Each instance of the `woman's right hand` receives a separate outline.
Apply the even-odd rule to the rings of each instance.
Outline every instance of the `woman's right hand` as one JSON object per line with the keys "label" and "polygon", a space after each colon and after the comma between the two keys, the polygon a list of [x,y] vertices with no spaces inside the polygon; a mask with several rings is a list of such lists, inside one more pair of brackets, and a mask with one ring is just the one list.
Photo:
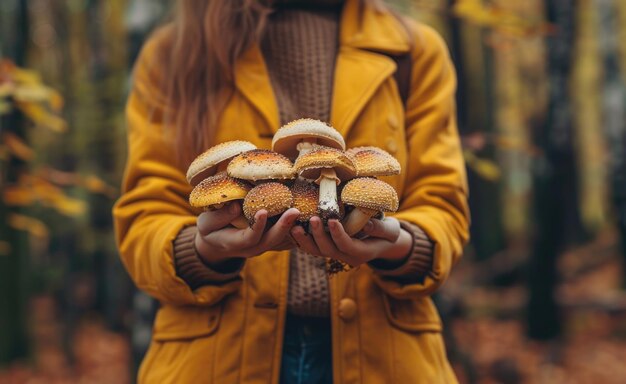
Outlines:
{"label": "woman's right hand", "polygon": [[237,229],[228,224],[241,214],[241,205],[237,203],[231,203],[217,210],[205,212],[199,215],[197,221],[197,227],[198,231],[195,238],[195,248],[202,260],[209,265],[215,265],[226,261],[231,258],[247,258],[257,256],[269,250],[285,249],[285,244],[290,243],[290,230],[294,225],[299,214],[298,209],[292,208],[284,212],[278,221],[269,230],[265,231],[267,220],[267,211],[261,210],[256,213],[253,226],[243,229]]}

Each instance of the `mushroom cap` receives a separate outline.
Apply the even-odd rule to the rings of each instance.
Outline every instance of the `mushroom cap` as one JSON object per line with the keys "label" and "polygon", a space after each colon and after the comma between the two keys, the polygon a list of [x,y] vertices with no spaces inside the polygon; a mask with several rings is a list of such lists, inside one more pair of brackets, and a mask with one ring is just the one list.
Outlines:
{"label": "mushroom cap", "polygon": [[268,213],[268,217],[279,215],[291,207],[293,203],[293,196],[289,188],[282,184],[275,182],[269,182],[258,185],[250,190],[246,196],[243,203],[243,213],[250,223],[253,223],[255,214],[261,209],[265,209]]}
{"label": "mushroom cap", "polygon": [[288,158],[278,153],[269,150],[255,149],[241,154],[232,159],[227,168],[228,174],[232,177],[253,181],[264,180],[280,180],[295,179],[296,173],[293,164]]}
{"label": "mushroom cap", "polygon": [[357,172],[357,176],[361,177],[372,176],[381,176],[396,175],[400,173],[401,167],[397,159],[383,149],[371,146],[349,148],[346,153],[353,161],[356,167]]}
{"label": "mushroom cap", "polygon": [[240,153],[256,149],[255,145],[246,141],[229,141],[227,142],[221,143],[210,148],[198,156],[189,166],[186,176],[189,183],[194,186],[207,177],[214,175],[219,165],[224,162],[240,154]]}
{"label": "mushroom cap", "polygon": [[350,158],[342,151],[334,148],[318,146],[315,146],[314,149],[300,156],[296,161],[294,167],[301,176],[308,179],[315,179],[319,178],[322,169],[334,169],[339,179],[344,180],[352,178],[356,176],[356,169],[354,164]]}
{"label": "mushroom cap", "polygon": [[302,180],[298,180],[294,184],[291,189],[293,196],[293,207],[299,210],[300,214],[296,220],[300,222],[308,222],[310,218],[318,214],[319,193],[319,189],[316,184]]}
{"label": "mushroom cap", "polygon": [[238,180],[227,175],[226,172],[221,172],[213,176],[208,177],[195,186],[190,194],[189,201],[191,206],[196,207],[207,207],[224,203],[230,201],[244,199],[247,193],[253,187],[241,180]]}
{"label": "mushroom cap", "polygon": [[345,142],[341,134],[335,129],[322,121],[306,118],[292,121],[279,129],[275,134],[272,141],[272,150],[280,153],[290,158],[295,159],[299,154],[297,147],[298,143],[306,139],[315,139],[318,144],[338,149],[345,150]]}
{"label": "mushroom cap", "polygon": [[341,193],[341,198],[344,203],[357,207],[370,209],[378,211],[391,212],[395,212],[398,208],[399,203],[397,194],[394,188],[385,182],[374,178],[366,177],[352,179],[345,185]]}

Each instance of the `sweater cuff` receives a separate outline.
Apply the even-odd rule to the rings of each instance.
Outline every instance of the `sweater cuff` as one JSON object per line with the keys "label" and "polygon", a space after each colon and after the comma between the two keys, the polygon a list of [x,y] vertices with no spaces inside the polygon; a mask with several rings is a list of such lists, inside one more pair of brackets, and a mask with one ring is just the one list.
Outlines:
{"label": "sweater cuff", "polygon": [[404,261],[401,265],[392,265],[387,261],[378,259],[368,262],[369,266],[378,274],[385,277],[401,280],[414,279],[418,279],[422,278],[428,274],[432,267],[434,248],[434,244],[422,230],[417,226],[406,221],[400,220],[400,227],[411,234],[413,241],[412,249]]}
{"label": "sweater cuff", "polygon": [[238,277],[241,270],[245,262],[245,258],[234,258],[219,264],[210,266],[204,263],[197,253],[194,242],[197,230],[195,226],[187,227],[180,231],[173,243],[174,251],[174,262],[177,274],[181,278],[194,290],[205,285],[212,285],[224,283],[233,280]]}

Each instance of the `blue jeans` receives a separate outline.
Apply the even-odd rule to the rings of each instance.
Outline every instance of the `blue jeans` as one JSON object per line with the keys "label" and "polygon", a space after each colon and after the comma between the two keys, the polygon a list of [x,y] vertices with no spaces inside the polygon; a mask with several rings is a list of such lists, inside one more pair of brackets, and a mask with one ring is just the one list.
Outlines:
{"label": "blue jeans", "polygon": [[332,346],[330,318],[309,318],[287,315],[281,370],[280,384],[332,384]]}

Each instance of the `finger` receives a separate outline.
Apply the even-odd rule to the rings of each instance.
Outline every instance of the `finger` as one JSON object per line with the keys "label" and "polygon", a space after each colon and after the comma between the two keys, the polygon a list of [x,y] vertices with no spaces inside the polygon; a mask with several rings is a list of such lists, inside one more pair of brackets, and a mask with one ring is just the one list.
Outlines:
{"label": "finger", "polygon": [[260,210],[255,214],[254,221],[251,227],[244,229],[230,228],[226,228],[219,231],[213,232],[205,237],[206,241],[219,246],[220,248],[229,253],[239,253],[243,256],[245,256],[245,250],[258,244],[263,235],[267,219],[267,210]]}
{"label": "finger", "polygon": [[349,236],[345,231],[343,227],[339,221],[335,220],[329,220],[328,224],[330,232],[331,237],[335,245],[339,251],[345,254],[359,256],[368,252],[364,247],[362,242],[354,239]]}
{"label": "finger", "polygon": [[401,229],[398,220],[394,218],[387,217],[382,220],[374,219],[369,220],[363,229],[362,232],[368,236],[383,239],[391,242],[395,242],[399,239]]}
{"label": "finger", "polygon": [[325,231],[322,222],[320,218],[314,215],[310,220],[311,231],[316,244],[320,251],[322,256],[333,258],[341,258],[341,252],[337,248],[329,235]]}
{"label": "finger", "polygon": [[291,236],[291,235],[284,237],[283,241],[273,247],[272,250],[279,251],[285,250],[289,250],[295,248],[296,246]]}
{"label": "finger", "polygon": [[260,243],[260,246],[265,248],[270,249],[282,242],[285,238],[289,238],[290,229],[294,226],[296,220],[300,213],[296,208],[290,208],[282,214],[278,221],[267,231]]}
{"label": "finger", "polygon": [[200,234],[205,236],[213,232],[228,226],[230,222],[241,214],[241,206],[235,202],[216,210],[204,212],[197,217],[197,227]]}
{"label": "finger", "polygon": [[321,252],[315,243],[311,235],[307,234],[303,227],[299,226],[295,226],[291,231],[291,235],[296,242],[298,248],[307,253],[318,256],[322,256]]}

